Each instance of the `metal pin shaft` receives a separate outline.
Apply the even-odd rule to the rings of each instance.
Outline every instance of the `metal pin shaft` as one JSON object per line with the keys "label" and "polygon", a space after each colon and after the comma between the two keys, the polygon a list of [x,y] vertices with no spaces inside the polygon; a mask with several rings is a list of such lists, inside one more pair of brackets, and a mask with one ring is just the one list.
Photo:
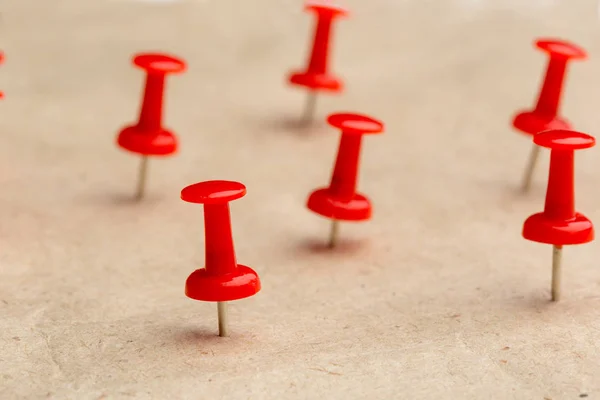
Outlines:
{"label": "metal pin shaft", "polygon": [[229,335],[228,324],[228,306],[227,302],[217,302],[218,319],[219,337],[226,337]]}
{"label": "metal pin shaft", "polygon": [[527,192],[530,188],[533,175],[539,154],[540,150],[540,146],[533,144],[528,160],[525,171],[522,184],[522,191]]}
{"label": "metal pin shaft", "polygon": [[309,90],[307,96],[305,105],[304,110],[301,121],[302,125],[309,125],[313,120],[315,115],[317,95],[316,91]]}
{"label": "metal pin shaft", "polygon": [[552,266],[552,276],[551,293],[552,301],[559,301],[560,299],[561,274],[562,254],[562,245],[553,245]]}
{"label": "metal pin shaft", "polygon": [[144,197],[145,190],[147,177],[148,163],[148,156],[143,155],[140,162],[139,166],[138,175],[137,185],[135,199],[139,201]]}
{"label": "metal pin shaft", "polygon": [[332,219],[330,233],[328,245],[329,248],[334,248],[337,242],[338,237],[339,233],[339,221],[335,219]]}

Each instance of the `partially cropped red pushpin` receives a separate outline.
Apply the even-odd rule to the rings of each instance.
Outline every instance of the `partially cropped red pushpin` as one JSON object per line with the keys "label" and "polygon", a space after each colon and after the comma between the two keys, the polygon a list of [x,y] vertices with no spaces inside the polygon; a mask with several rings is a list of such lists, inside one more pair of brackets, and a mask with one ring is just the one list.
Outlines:
{"label": "partially cropped red pushpin", "polygon": [[194,271],[188,278],[186,282],[185,292],[188,297],[199,301],[217,302],[219,332],[219,336],[228,336],[227,302],[249,297],[257,293],[261,288],[260,280],[256,272],[247,266],[237,264],[234,247],[231,226],[229,202],[243,197],[246,193],[246,187],[241,183],[229,181],[205,181],[185,187],[181,192],[181,199],[187,202],[204,204],[205,242],[205,267]]}
{"label": "partially cropped red pushpin", "polygon": [[574,191],[574,151],[591,147],[595,145],[595,138],[586,134],[568,130],[552,130],[536,134],[533,138],[535,144],[551,149],[548,183],[544,211],[531,216],[525,221],[522,234],[524,238],[533,241],[553,245],[552,280],[551,293],[553,301],[558,301],[560,297],[560,277],[562,250],[563,245],[574,245],[588,243],[594,239],[594,230],[592,222],[582,214],[577,212],[575,208]]}
{"label": "partially cropped red pushpin", "polygon": [[[536,106],[533,110],[523,111],[516,116],[513,121],[513,126],[521,132],[531,135],[544,131],[554,129],[572,129],[571,124],[559,115],[559,107],[565,79],[567,64],[570,60],[583,59],[587,57],[586,52],[579,47],[566,41],[547,39],[536,40],[536,46],[550,56],[545,77]],[[523,181],[522,188],[526,192],[529,188],[539,153],[539,147],[534,145],[530,154]]]}
{"label": "partially cropped red pushpin", "polygon": [[313,43],[308,64],[305,70],[292,73],[289,77],[289,82],[294,85],[298,85],[307,88],[308,92],[307,101],[302,120],[305,124],[311,122],[314,117],[317,91],[340,92],[343,88],[343,84],[340,78],[339,78],[329,71],[329,61],[331,42],[331,32],[334,19],[338,17],[347,15],[347,11],[343,8],[334,5],[328,1],[309,1],[305,7],[307,10],[315,12],[317,20],[316,21]]}
{"label": "partially cropped red pushpin", "polygon": [[175,133],[162,126],[163,103],[165,80],[167,73],[179,73],[184,71],[186,66],[183,60],[164,54],[139,54],[134,57],[133,63],[147,73],[142,105],[138,122],[134,125],[125,128],[118,134],[117,143],[121,148],[141,155],[141,160],[138,177],[136,196],[138,200],[143,197],[145,189],[148,156],[169,156],[177,151],[178,143]]}
{"label": "partially cropped red pushpin", "polygon": [[356,192],[362,136],[366,134],[377,134],[383,132],[383,123],[370,117],[358,114],[344,113],[329,115],[327,120],[330,125],[341,130],[341,137],[335,165],[329,187],[316,190],[308,197],[307,206],[313,212],[332,220],[329,242],[329,247],[335,247],[339,228],[338,221],[361,221],[370,219],[372,212],[372,205],[367,197]]}
{"label": "partially cropped red pushpin", "polygon": [[[0,63],[1,65],[4,61],[5,57],[3,52],[0,52]],[[4,96],[4,92],[0,91],[0,98],[3,98]]]}

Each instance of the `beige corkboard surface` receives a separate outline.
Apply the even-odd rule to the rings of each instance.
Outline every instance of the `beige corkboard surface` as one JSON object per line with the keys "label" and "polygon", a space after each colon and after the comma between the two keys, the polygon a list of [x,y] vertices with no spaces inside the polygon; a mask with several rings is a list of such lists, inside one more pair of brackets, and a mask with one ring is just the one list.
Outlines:
{"label": "beige corkboard surface", "polygon": [[[341,226],[342,242],[336,251],[323,250],[329,222],[308,212],[303,204],[311,190],[328,182],[339,135],[323,123],[301,132],[290,122],[299,116],[306,94],[285,85],[285,74],[303,65],[312,22],[298,1],[185,1],[157,4],[138,1],[21,0],[3,3],[0,37],[8,60],[0,68],[0,88],[6,92],[0,112],[0,399],[552,399],[600,398],[600,243],[568,247],[564,253],[563,300],[556,305],[549,302],[551,247],[522,240],[520,232],[525,217],[543,208],[548,158],[544,151],[531,193],[525,197],[516,192],[530,146],[529,139],[509,128],[513,113],[533,105],[547,58],[531,45],[537,36],[563,37],[588,49],[590,60],[571,64],[562,111],[581,131],[600,135],[600,29],[595,1],[457,1],[345,1],[353,16],[336,24],[332,67],[348,84],[344,95],[319,97],[319,118],[340,110],[360,111],[386,121],[385,135],[365,138],[359,188],[375,202],[373,221]],[[248,196],[231,204],[238,261],[257,270],[264,289],[252,298],[231,303],[231,338],[218,338],[215,305],[188,300],[182,291],[186,277],[203,263],[202,207],[178,200],[181,187],[208,178],[239,180],[248,186]],[[114,137],[120,128],[137,117],[143,74],[129,64],[133,52],[161,50],[186,58],[189,72],[168,78],[165,123],[179,134],[183,148],[176,157],[151,161],[148,198],[141,205],[130,202],[138,159],[115,148]],[[576,155],[577,209],[600,222],[600,150],[595,148]]]}

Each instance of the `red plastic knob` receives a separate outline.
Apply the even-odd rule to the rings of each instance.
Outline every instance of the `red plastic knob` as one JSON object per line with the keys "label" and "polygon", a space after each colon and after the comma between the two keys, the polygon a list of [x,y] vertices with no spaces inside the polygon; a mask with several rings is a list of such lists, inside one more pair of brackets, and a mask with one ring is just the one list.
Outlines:
{"label": "red plastic knob", "polygon": [[513,126],[517,129],[524,133],[532,135],[546,130],[567,129],[571,129],[570,123],[566,120],[558,115],[561,96],[566,72],[567,62],[572,59],[585,59],[587,56],[584,50],[577,46],[565,41],[549,39],[536,40],[536,46],[543,51],[549,54],[549,61],[543,85],[541,89],[536,107],[532,110],[523,111],[516,116],[513,121]]}
{"label": "red plastic knob", "polygon": [[535,42],[536,47],[547,53],[552,57],[568,59],[585,59],[587,56],[586,51],[571,43],[562,40],[552,39],[540,39]]}
{"label": "red plastic knob", "polygon": [[578,132],[566,130],[554,130],[544,132],[534,135],[534,142],[538,145],[551,149],[550,167],[544,211],[531,216],[525,221],[522,234],[524,238],[532,241],[560,246],[588,243],[594,239],[594,230],[592,222],[581,213],[576,212],[574,198],[574,151],[591,147],[595,145],[595,140],[592,136]]}
{"label": "red plastic knob", "polygon": [[[0,52],[0,64],[3,64],[5,59],[4,53],[2,52]],[[4,98],[4,92],[0,91],[0,98]]]}
{"label": "red plastic knob", "polygon": [[134,57],[133,64],[146,71],[147,75],[142,105],[139,120],[136,125],[126,127],[118,135],[117,142],[123,149],[143,155],[162,156],[173,154],[177,149],[177,139],[174,133],[162,126],[162,118],[165,78],[168,73],[179,73],[185,71],[186,65],[184,61],[174,57],[163,54],[139,54]]}
{"label": "red plastic knob", "polygon": [[292,84],[306,87],[312,90],[325,90],[335,92],[340,92],[343,88],[343,84],[340,78],[337,77],[328,71],[328,65],[331,42],[331,32],[333,20],[337,17],[347,15],[347,11],[340,7],[325,1],[315,1],[307,3],[305,8],[316,13],[317,18],[313,43],[309,63],[305,70],[296,72],[289,76],[289,82]]}
{"label": "red plastic knob", "polygon": [[328,123],[342,131],[336,162],[329,187],[316,190],[308,197],[307,207],[312,211],[325,217],[337,220],[355,221],[366,220],[370,218],[372,213],[371,203],[367,197],[356,192],[356,186],[358,173],[361,142],[363,134],[377,134],[383,132],[383,123],[370,117],[358,114],[341,113],[328,116]]}
{"label": "red plastic knob", "polygon": [[248,267],[237,263],[234,249],[230,217],[229,202],[242,197],[246,194],[246,188],[242,183],[227,181],[207,181],[188,186],[181,191],[181,199],[187,202],[204,204],[205,236],[205,267],[195,271],[187,278],[185,292],[188,297],[196,300],[218,302],[230,301],[249,297],[260,291],[261,287],[259,278],[255,271]]}

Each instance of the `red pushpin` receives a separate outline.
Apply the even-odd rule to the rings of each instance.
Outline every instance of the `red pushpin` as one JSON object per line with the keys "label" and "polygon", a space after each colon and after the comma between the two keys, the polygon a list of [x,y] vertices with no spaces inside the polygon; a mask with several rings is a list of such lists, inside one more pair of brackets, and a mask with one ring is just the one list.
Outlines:
{"label": "red pushpin", "polygon": [[[572,59],[585,59],[587,56],[585,51],[576,45],[560,40],[543,39],[535,41],[535,45],[543,51],[549,54],[549,61],[543,85],[535,109],[519,113],[513,120],[513,126],[521,132],[531,135],[547,130],[560,129],[571,129],[571,124],[559,115],[559,108],[565,77],[567,62]],[[539,146],[533,145],[525,172],[522,189],[528,191],[533,173],[539,153]]]}
{"label": "red pushpin", "polygon": [[175,134],[162,126],[162,117],[165,80],[167,73],[179,73],[184,71],[186,66],[184,61],[164,54],[139,54],[134,57],[133,64],[146,71],[147,75],[143,99],[139,119],[136,125],[126,127],[118,134],[117,143],[121,148],[142,155],[139,171],[136,194],[136,199],[140,200],[144,194],[146,181],[148,156],[167,156],[176,152],[178,145]]}
{"label": "red pushpin", "polygon": [[[2,52],[0,52],[0,64],[3,64],[5,59],[4,53]],[[0,98],[4,98],[4,92],[0,91]]]}
{"label": "red pushpin", "polygon": [[188,297],[197,300],[213,302],[217,302],[218,314],[219,336],[228,336],[227,307],[227,302],[252,296],[262,288],[257,273],[247,266],[237,264],[232,235],[229,206],[229,202],[243,197],[246,193],[246,188],[242,183],[227,181],[205,181],[185,187],[181,192],[181,199],[187,202],[204,204],[205,236],[205,267],[194,271],[187,279],[185,292]]}
{"label": "red pushpin", "polygon": [[358,114],[338,113],[329,116],[327,120],[329,124],[341,130],[341,137],[334,170],[329,187],[316,190],[308,198],[307,207],[314,212],[332,220],[329,242],[330,249],[336,245],[338,232],[338,221],[359,221],[371,219],[372,207],[368,198],[356,191],[362,135],[367,134],[377,134],[383,132],[383,123],[370,117]]}
{"label": "red pushpin", "polygon": [[572,245],[588,243],[594,239],[594,230],[592,222],[586,217],[575,210],[574,191],[574,151],[591,147],[595,145],[595,139],[587,134],[566,130],[552,130],[536,134],[533,138],[535,144],[551,149],[548,183],[544,211],[531,216],[525,221],[522,234],[524,238],[533,241],[553,245],[552,280],[551,292],[553,301],[558,301],[560,297],[560,277],[562,250],[563,245]]}
{"label": "red pushpin", "polygon": [[314,38],[310,59],[306,70],[292,73],[289,77],[289,83],[301,86],[308,88],[308,96],[302,120],[304,124],[312,121],[315,112],[316,98],[316,91],[340,92],[343,88],[343,84],[340,78],[337,77],[328,71],[328,63],[331,40],[331,31],[334,18],[347,15],[347,11],[343,8],[334,5],[327,1],[311,1],[306,4],[305,9],[311,11],[315,12],[317,17]]}

